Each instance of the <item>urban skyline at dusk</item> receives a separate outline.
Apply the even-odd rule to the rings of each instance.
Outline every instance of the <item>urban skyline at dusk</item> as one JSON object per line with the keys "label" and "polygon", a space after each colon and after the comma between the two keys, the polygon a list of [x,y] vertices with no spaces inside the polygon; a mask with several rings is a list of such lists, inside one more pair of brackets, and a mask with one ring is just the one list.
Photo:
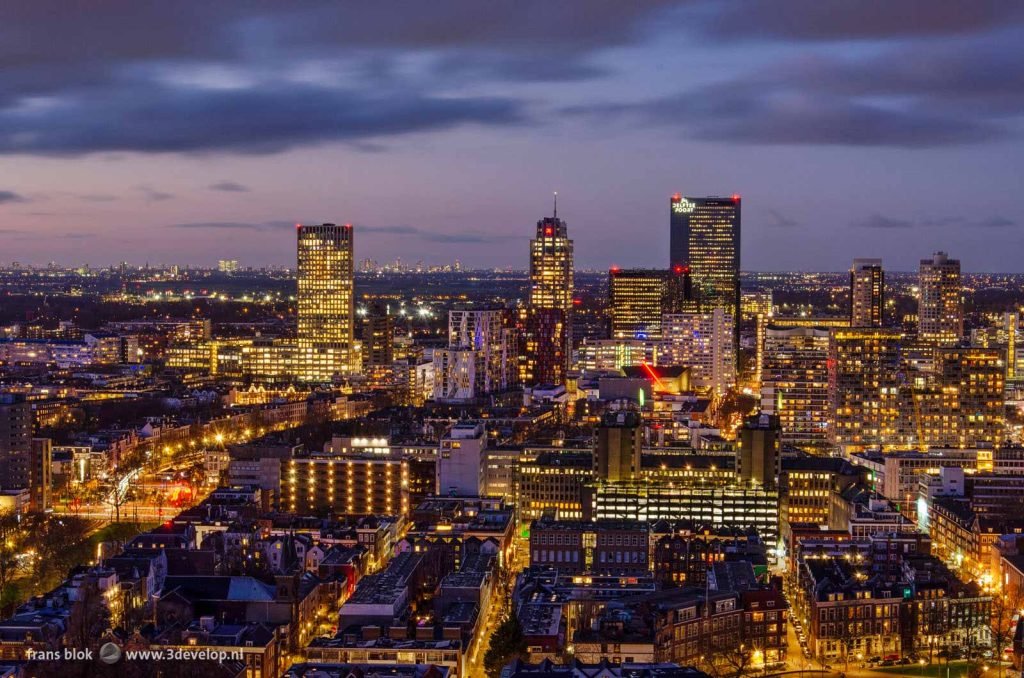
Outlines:
{"label": "urban skyline at dusk", "polygon": [[0,6],[0,678],[805,678],[1024,678],[1024,192],[1024,3],[1001,0],[489,0],[348,0],[13,0]]}
{"label": "urban skyline at dusk", "polygon": [[46,2],[7,7],[0,17],[0,84],[0,234],[5,262],[109,265],[125,260],[212,266],[225,256],[253,266],[291,264],[291,224],[348,221],[356,225],[356,258],[447,263],[455,250],[466,267],[521,267],[533,223],[550,213],[551,191],[559,191],[561,215],[574,231],[578,268],[661,265],[668,243],[664,202],[669,195],[743,195],[746,210],[742,263],[745,270],[844,270],[851,256],[882,257],[888,270],[913,271],[919,258],[939,249],[957,253],[968,271],[1018,272],[1023,215],[1017,183],[1024,167],[1020,126],[1022,10],[1002,3],[913,2],[871,8],[855,3],[794,1],[783,3],[563,3],[483,12],[472,3],[442,2],[430,15],[308,2],[175,10],[149,3],[112,3],[86,11]]}

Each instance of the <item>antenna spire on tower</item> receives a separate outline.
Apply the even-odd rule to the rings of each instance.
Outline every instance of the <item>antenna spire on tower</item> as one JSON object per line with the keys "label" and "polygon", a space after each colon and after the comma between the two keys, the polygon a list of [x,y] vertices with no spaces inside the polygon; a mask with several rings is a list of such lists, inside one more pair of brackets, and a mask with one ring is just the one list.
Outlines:
{"label": "antenna spire on tower", "polygon": [[557,218],[557,202],[558,192],[554,190],[553,195],[554,199],[553,218]]}

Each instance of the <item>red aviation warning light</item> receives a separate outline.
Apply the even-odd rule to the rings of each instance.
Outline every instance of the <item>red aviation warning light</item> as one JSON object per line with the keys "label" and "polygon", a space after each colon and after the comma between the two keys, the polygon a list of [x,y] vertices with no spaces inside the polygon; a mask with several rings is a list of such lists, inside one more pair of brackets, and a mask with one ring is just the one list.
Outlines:
{"label": "red aviation warning light", "polygon": [[741,197],[739,194],[735,193],[732,195],[732,199],[735,203],[736,202],[740,201]]}
{"label": "red aviation warning light", "polygon": [[618,266],[614,266],[614,265],[609,269],[611,274],[618,274],[621,270],[622,269]]}
{"label": "red aviation warning light", "polygon": [[672,202],[678,202],[682,200],[682,198],[681,194],[677,192],[677,193],[673,194],[671,198]]}
{"label": "red aviation warning light", "polygon": [[551,226],[547,226],[544,230],[544,235],[549,236],[553,235],[553,229]]}

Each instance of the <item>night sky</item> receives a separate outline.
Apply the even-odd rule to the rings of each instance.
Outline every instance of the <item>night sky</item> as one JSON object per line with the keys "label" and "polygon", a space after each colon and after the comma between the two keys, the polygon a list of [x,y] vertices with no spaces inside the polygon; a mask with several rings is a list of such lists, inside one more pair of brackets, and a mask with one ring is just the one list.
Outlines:
{"label": "night sky", "polygon": [[961,259],[965,271],[1024,272],[1024,3],[1011,0],[906,0],[887,2],[840,0],[695,0],[688,2],[597,0],[272,2],[12,0],[0,6],[0,262],[106,265],[120,261],[209,265],[224,257],[249,265],[294,265],[294,222],[354,222],[357,258],[445,263],[459,258],[465,267],[527,266],[527,243],[537,219],[551,213],[551,191],[559,191],[559,215],[568,221],[579,267],[667,266],[669,195],[743,195],[743,268],[751,270],[840,270],[854,257],[881,257],[889,270],[913,270],[918,259],[942,248]]}

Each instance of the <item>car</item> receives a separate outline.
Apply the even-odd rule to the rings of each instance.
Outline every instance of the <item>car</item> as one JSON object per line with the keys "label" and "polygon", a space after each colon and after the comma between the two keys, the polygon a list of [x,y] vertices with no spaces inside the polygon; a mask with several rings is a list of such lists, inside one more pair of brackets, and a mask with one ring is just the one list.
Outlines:
{"label": "car", "polygon": [[870,662],[876,663],[882,661],[882,657],[880,656],[873,656],[868,659],[869,663]]}
{"label": "car", "polygon": [[911,659],[907,657],[900,658],[897,662],[901,665],[908,665],[911,663]]}
{"label": "car", "polygon": [[890,667],[895,665],[895,661],[887,659],[881,662],[881,666],[884,667]]}

